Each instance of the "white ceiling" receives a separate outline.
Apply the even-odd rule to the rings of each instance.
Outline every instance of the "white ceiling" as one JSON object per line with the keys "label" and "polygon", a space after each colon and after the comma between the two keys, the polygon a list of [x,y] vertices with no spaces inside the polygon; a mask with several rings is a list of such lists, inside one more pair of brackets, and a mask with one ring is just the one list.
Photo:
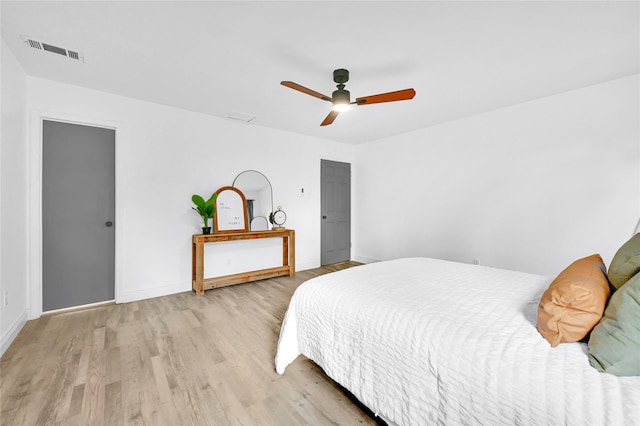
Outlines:
{"label": "white ceiling", "polygon": [[[626,76],[640,72],[640,12],[638,1],[577,1],[561,2],[517,1],[425,2],[375,1],[257,2],[179,1],[105,2],[55,1],[1,1],[2,37],[29,75],[54,80],[221,117],[237,112],[257,116],[249,125],[259,125],[354,144],[382,138],[506,106]],[[335,87],[331,72],[337,68],[348,68],[352,76],[347,86],[353,98],[412,87],[418,92],[414,100],[356,107],[340,115],[331,126],[318,126],[330,110],[331,104],[279,85],[281,80],[290,80],[330,96]],[[28,47],[20,35],[83,53],[84,63]]]}

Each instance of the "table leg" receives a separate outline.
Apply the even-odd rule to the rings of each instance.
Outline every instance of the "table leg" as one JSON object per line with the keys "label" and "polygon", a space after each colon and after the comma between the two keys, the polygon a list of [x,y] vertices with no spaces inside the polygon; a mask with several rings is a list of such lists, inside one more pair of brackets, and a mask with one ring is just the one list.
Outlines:
{"label": "table leg", "polygon": [[203,296],[204,294],[204,244],[197,243],[193,243],[192,253],[193,257],[193,272],[195,284],[196,296]]}
{"label": "table leg", "polygon": [[291,231],[290,237],[288,238],[289,254],[289,275],[294,277],[295,273],[295,236],[294,231]]}

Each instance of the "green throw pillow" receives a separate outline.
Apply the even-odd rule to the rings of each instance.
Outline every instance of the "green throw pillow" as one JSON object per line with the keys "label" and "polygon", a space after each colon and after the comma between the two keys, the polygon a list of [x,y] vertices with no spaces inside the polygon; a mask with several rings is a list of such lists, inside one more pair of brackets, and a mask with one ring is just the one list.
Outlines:
{"label": "green throw pillow", "polygon": [[640,376],[640,274],[637,274],[612,295],[600,321],[592,331],[588,342],[589,352],[589,360],[592,366],[600,371],[606,372],[618,376]]}
{"label": "green throw pillow", "polygon": [[640,271],[640,233],[638,233],[619,248],[611,262],[608,271],[608,278],[612,285],[618,289],[636,274]]}

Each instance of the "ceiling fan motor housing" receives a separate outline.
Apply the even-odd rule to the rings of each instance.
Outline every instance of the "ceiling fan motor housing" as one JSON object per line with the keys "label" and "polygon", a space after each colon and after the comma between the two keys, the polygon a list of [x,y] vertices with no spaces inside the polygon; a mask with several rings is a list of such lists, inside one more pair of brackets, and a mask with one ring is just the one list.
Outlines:
{"label": "ceiling fan motor housing", "polygon": [[335,69],[333,73],[333,77],[335,82],[339,84],[343,84],[349,81],[349,71],[345,69]]}
{"label": "ceiling fan motor housing", "polygon": [[332,102],[335,104],[349,104],[350,102],[350,92],[347,90],[342,89],[338,89],[332,93]]}
{"label": "ceiling fan motor housing", "polygon": [[344,83],[349,82],[349,71],[345,69],[335,69],[333,75],[334,81],[339,84],[337,86],[338,90],[334,91],[332,95],[332,100],[334,104],[350,104],[350,92],[344,89]]}

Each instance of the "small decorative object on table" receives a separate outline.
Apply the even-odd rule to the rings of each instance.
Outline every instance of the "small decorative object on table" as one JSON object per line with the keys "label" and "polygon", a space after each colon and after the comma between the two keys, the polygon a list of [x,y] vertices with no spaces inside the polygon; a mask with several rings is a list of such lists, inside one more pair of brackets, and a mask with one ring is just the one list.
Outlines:
{"label": "small decorative object on table", "polygon": [[192,202],[197,206],[191,208],[195,211],[202,217],[204,224],[202,228],[202,234],[211,234],[211,228],[208,223],[208,220],[214,216],[215,210],[215,202],[217,195],[215,192],[209,199],[205,201],[203,197],[199,195],[195,194],[192,197]]}
{"label": "small decorative object on table", "polygon": [[269,220],[272,225],[274,225],[273,229],[276,230],[284,229],[284,226],[282,226],[286,221],[286,213],[282,210],[281,206],[278,206],[276,210],[269,215]]}

